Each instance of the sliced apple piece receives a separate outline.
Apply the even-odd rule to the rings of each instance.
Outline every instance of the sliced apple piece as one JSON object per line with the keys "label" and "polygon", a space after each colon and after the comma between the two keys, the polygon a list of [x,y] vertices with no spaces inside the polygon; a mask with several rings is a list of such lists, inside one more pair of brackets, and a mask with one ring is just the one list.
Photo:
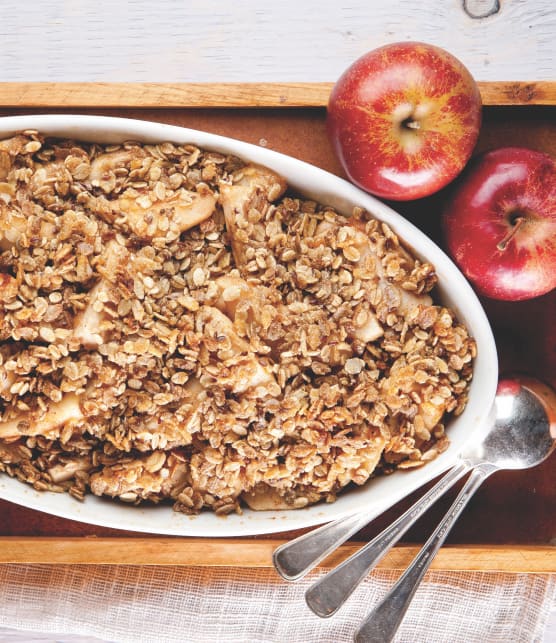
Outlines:
{"label": "sliced apple piece", "polygon": [[264,511],[285,510],[292,509],[293,505],[288,503],[280,494],[277,489],[265,483],[258,483],[252,490],[245,492],[241,495],[242,500],[254,511]]}
{"label": "sliced apple piece", "polygon": [[[351,237],[360,254],[360,259],[355,263],[362,264],[366,256],[373,256],[377,277],[380,284],[383,275],[383,271],[378,257],[372,247],[367,235],[363,233],[355,227],[351,225],[347,226],[341,226],[337,223],[325,219],[318,224],[316,231],[316,236],[325,236],[332,232],[336,234],[339,228],[344,227],[346,236]],[[371,342],[381,337],[384,333],[383,328],[375,314],[368,303],[361,303],[354,311],[354,318],[353,328],[349,330],[349,335],[353,338],[365,343]],[[365,287],[365,281],[362,286]]]}
{"label": "sliced apple piece", "polygon": [[261,297],[259,288],[253,288],[243,279],[239,277],[229,276],[223,276],[215,280],[215,284],[217,288],[217,298],[215,302],[215,306],[232,320],[235,318],[235,314],[238,304],[246,299],[250,300],[254,303],[260,303]]}
{"label": "sliced apple piece", "polygon": [[[142,458],[124,460],[118,463],[104,467],[101,471],[92,475],[90,479],[90,487],[92,492],[99,496],[106,495],[114,497],[121,497],[125,500],[130,501],[147,498],[151,496],[160,494],[164,479],[161,471],[166,461],[166,454],[162,451],[156,451]],[[156,468],[160,464],[160,468]]]}
{"label": "sliced apple piece", "polygon": [[73,333],[73,337],[79,341],[85,348],[92,349],[97,348],[105,341],[105,333],[103,329],[103,323],[106,319],[106,315],[102,310],[102,302],[109,300],[109,291],[114,288],[112,281],[117,281],[122,268],[129,269],[133,262],[133,257],[129,251],[114,239],[107,244],[104,252],[99,261],[99,269],[105,277],[98,282],[89,292],[87,305],[85,309],[76,315]]}
{"label": "sliced apple piece", "polygon": [[245,481],[244,459],[239,457],[234,457],[231,453],[223,454],[221,450],[207,445],[202,451],[193,453],[190,459],[190,468],[189,473],[192,487],[200,491],[201,495],[210,494],[213,498],[206,498],[204,502],[206,506],[212,506],[217,499],[229,498],[236,499],[244,489]]}
{"label": "sliced apple piece", "polygon": [[387,440],[379,431],[372,429],[374,433],[373,438],[367,445],[357,450],[357,456],[362,459],[362,463],[358,466],[356,470],[351,469],[350,474],[350,481],[360,485],[367,481],[375,470],[379,463]]}
{"label": "sliced apple piece", "polygon": [[[398,310],[400,314],[407,316],[417,305],[428,306],[432,304],[431,296],[424,294],[417,294],[404,289],[400,286],[389,281],[384,267],[375,245],[369,238],[364,229],[365,223],[354,219],[344,226],[340,226],[344,231],[344,235],[351,245],[358,251],[359,259],[353,263],[362,267],[370,260],[376,272],[377,282],[383,296],[383,300],[388,302],[392,309]],[[336,232],[338,226],[328,219],[318,224],[316,234],[325,236],[331,231]],[[413,264],[414,260],[400,245],[397,250],[404,260]],[[375,326],[375,333],[378,333],[379,320],[375,318],[369,322]]]}
{"label": "sliced apple piece", "polygon": [[447,408],[447,401],[440,402],[423,401],[419,406],[420,414],[423,420],[425,428],[430,431],[440,422]]}
{"label": "sliced apple piece", "polygon": [[[242,498],[251,509],[258,511],[292,509],[312,504],[324,499],[331,492],[352,483],[360,485],[367,481],[378,465],[386,443],[385,437],[374,427],[362,426],[360,434],[354,436],[349,449],[345,451],[338,444],[333,460],[328,456],[328,468],[325,479],[321,479],[318,485],[318,490],[314,487],[310,478],[305,481],[303,472],[299,475],[294,486],[284,487],[279,479],[274,480],[275,486],[270,482],[259,482],[252,490],[242,493]],[[284,490],[288,492],[288,501],[283,495]]]}
{"label": "sliced apple piece", "polygon": [[98,348],[104,341],[104,335],[101,327],[106,315],[97,309],[102,299],[102,295],[107,292],[110,285],[102,279],[89,293],[89,302],[85,309],[76,316],[72,336],[82,344],[85,348],[90,349]]}
{"label": "sliced apple piece", "polygon": [[6,206],[7,205],[0,200],[0,253],[8,250],[17,243],[17,241],[26,230],[27,226],[27,219],[19,212],[13,211]]}
{"label": "sliced apple piece", "polygon": [[205,389],[196,377],[191,377],[186,384],[182,387],[187,395],[186,400],[177,410],[170,412],[164,412],[155,416],[147,416],[145,420],[135,415],[127,426],[133,434],[133,446],[140,451],[146,450],[175,448],[191,444],[193,437],[200,429],[202,415],[200,411],[200,407],[204,399]]}
{"label": "sliced apple piece", "polygon": [[119,210],[126,215],[127,224],[135,235],[144,238],[166,237],[169,231],[174,239],[182,233],[209,218],[214,212],[217,200],[214,194],[207,188],[200,192],[191,192],[181,188],[172,196],[165,199],[157,200],[153,193],[145,194],[137,197],[124,194],[118,201]]}
{"label": "sliced apple piece", "polygon": [[16,382],[16,374],[11,370],[6,370],[5,363],[15,354],[15,349],[13,345],[5,344],[0,344],[0,398],[8,394],[12,385]]}
{"label": "sliced apple piece", "polygon": [[253,354],[234,358],[223,363],[229,375],[219,374],[218,379],[218,384],[222,386],[230,388],[233,393],[238,394],[243,393],[251,389],[256,389],[261,388],[265,390],[271,390],[277,393],[279,389],[270,367],[261,364]]}
{"label": "sliced apple piece", "polygon": [[67,481],[75,477],[76,473],[81,472],[86,472],[92,467],[91,459],[88,457],[76,457],[76,458],[64,463],[57,464],[47,469],[47,471],[52,481],[57,484]]}
{"label": "sliced apple piece", "polygon": [[425,428],[430,431],[439,423],[448,407],[449,400],[437,395],[429,396],[425,396],[426,384],[421,384],[416,381],[416,370],[411,364],[407,365],[404,358],[399,358],[393,365],[388,376],[381,382],[381,390],[388,404],[388,397],[398,398],[400,395],[409,396],[413,393],[417,394],[420,400],[417,404],[418,409],[418,413],[422,418]]}
{"label": "sliced apple piece", "polygon": [[[199,408],[207,390],[201,384],[198,378],[191,376],[183,387],[188,396],[187,404],[191,406],[185,413],[184,419],[179,421],[182,423],[182,431],[190,438],[188,443],[191,443],[191,436],[199,430],[201,417]],[[182,414],[180,408],[180,415]]]}
{"label": "sliced apple piece", "polygon": [[22,452],[19,446],[23,446],[21,440],[5,442],[0,439],[0,461],[6,464],[17,464],[25,460],[26,456]]}
{"label": "sliced apple piece", "polygon": [[31,177],[29,185],[32,195],[42,201],[42,195],[51,194],[55,192],[64,194],[66,193],[70,183],[73,179],[71,174],[65,165],[63,161],[53,161],[36,167]]}
{"label": "sliced apple piece", "polygon": [[[197,319],[202,329],[203,334],[208,340],[218,342],[222,341],[222,348],[219,352],[223,353],[224,359],[249,351],[249,343],[238,335],[234,328],[233,323],[226,315],[217,308],[210,306],[203,306],[199,311]],[[224,345],[226,338],[228,343]]]}
{"label": "sliced apple piece", "polygon": [[[285,180],[277,174],[267,168],[255,165],[249,165],[241,169],[238,179],[231,184],[222,182],[220,186],[220,200],[223,208],[227,230],[231,239],[231,243],[236,265],[241,266],[246,264],[245,252],[248,246],[253,246],[254,239],[249,239],[249,228],[248,214],[251,207],[262,213],[267,208],[269,204],[282,196],[287,187]],[[264,244],[264,239],[259,241]]]}
{"label": "sliced apple piece", "polygon": [[354,338],[362,342],[366,343],[374,341],[379,338],[385,333],[376,316],[372,311],[368,305],[359,305],[354,312],[354,320],[353,329],[349,334]]}
{"label": "sliced apple piece", "polygon": [[248,342],[238,335],[231,320],[218,309],[210,306],[203,306],[199,312],[198,319],[202,326],[204,335],[211,344],[218,343],[222,337],[222,349],[216,351],[220,354],[217,365],[220,369],[217,379],[219,385],[229,388],[235,393],[242,393],[249,389],[261,387],[274,390],[277,386],[271,366],[261,363],[250,347]]}
{"label": "sliced apple piece", "polygon": [[287,314],[282,304],[271,303],[270,293],[268,289],[261,285],[253,286],[240,277],[226,275],[216,279],[214,283],[217,289],[217,293],[214,305],[229,317],[232,321],[236,321],[236,313],[239,305],[246,306],[246,319],[249,323],[255,321],[265,329],[273,318],[280,312]]}
{"label": "sliced apple piece", "polygon": [[162,413],[156,416],[150,416],[144,421],[140,418],[137,423],[128,422],[126,426],[129,430],[133,448],[139,451],[150,451],[154,448],[163,448],[161,449],[173,448],[190,445],[192,441],[192,434],[189,429],[193,426],[192,420],[193,412],[188,415],[189,419],[183,423],[177,415],[173,413]]}
{"label": "sliced apple piece", "polygon": [[175,498],[180,491],[187,485],[188,481],[189,468],[184,457],[180,455],[178,449],[175,452],[171,452],[166,461],[166,466],[168,470],[168,474],[163,481],[161,487],[162,496]]}
{"label": "sliced apple piece", "polygon": [[188,468],[186,463],[171,452],[158,450],[139,458],[127,458],[114,464],[105,466],[102,470],[91,475],[90,484],[91,491],[98,496],[107,495],[113,497],[118,497],[125,502],[134,502],[145,499],[153,499],[171,496],[172,491],[179,485],[183,485],[187,475]]}
{"label": "sliced apple piece", "polygon": [[51,402],[47,411],[33,411],[21,413],[16,417],[9,420],[0,421],[0,439],[7,439],[30,435],[41,435],[53,439],[60,436],[62,428],[71,423],[76,425],[85,419],[81,410],[79,396],[68,392],[59,403]]}
{"label": "sliced apple piece", "polygon": [[[365,231],[365,223],[354,219],[351,226],[355,231],[355,245],[360,253],[360,258],[358,263],[362,264],[368,256],[371,258],[374,264],[379,282],[379,286],[383,292],[383,296],[389,301],[393,301],[396,308],[403,316],[407,316],[414,308],[420,305],[425,306],[431,306],[432,300],[430,296],[426,294],[417,294],[407,290],[398,285],[393,283],[388,280],[385,268],[378,254],[376,246],[371,241]],[[414,260],[402,246],[398,246],[397,251],[402,258],[411,265],[414,264]]]}
{"label": "sliced apple piece", "polygon": [[[19,240],[23,234],[30,234],[45,239],[49,239],[53,238],[56,232],[56,227],[54,223],[46,220],[40,221],[38,230],[29,231],[29,221],[26,215],[18,208],[11,207],[0,197],[0,252],[11,249]],[[26,199],[26,197],[21,198]]]}
{"label": "sliced apple piece", "polygon": [[139,146],[130,146],[130,147],[102,154],[95,158],[90,165],[89,180],[94,187],[109,187],[111,178],[115,176],[115,173],[119,170],[125,169],[129,171],[141,167],[143,160],[147,155],[144,149]]}
{"label": "sliced apple piece", "polygon": [[113,283],[117,283],[123,270],[127,272],[133,268],[135,257],[126,247],[122,245],[116,240],[110,240],[107,244],[99,260],[97,267],[98,271],[102,274],[104,278]]}

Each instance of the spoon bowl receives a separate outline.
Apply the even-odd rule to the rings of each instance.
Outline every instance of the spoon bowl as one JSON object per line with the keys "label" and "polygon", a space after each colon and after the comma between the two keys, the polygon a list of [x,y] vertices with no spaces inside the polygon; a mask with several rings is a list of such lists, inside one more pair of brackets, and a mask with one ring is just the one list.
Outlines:
{"label": "spoon bowl", "polygon": [[475,447],[468,448],[462,457],[470,462],[488,462],[502,469],[518,470],[536,466],[548,457],[554,448],[556,435],[554,411],[552,407],[554,394],[548,386],[531,378],[522,377],[518,379],[509,379],[501,380],[498,386],[494,404],[495,408],[494,422],[487,430]]}

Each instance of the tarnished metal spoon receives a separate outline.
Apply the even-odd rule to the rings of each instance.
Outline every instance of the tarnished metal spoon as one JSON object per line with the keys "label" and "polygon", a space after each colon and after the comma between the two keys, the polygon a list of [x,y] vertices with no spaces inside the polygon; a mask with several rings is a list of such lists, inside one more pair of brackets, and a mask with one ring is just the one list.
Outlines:
{"label": "tarnished metal spoon", "polygon": [[466,483],[446,515],[406,571],[386,596],[367,617],[355,634],[355,643],[388,643],[393,639],[419,585],[437,552],[445,540],[451,528],[476,490],[488,476],[499,470],[515,470],[531,468],[543,462],[552,452],[556,445],[556,395],[552,389],[533,378],[517,378],[512,380],[503,380],[499,383],[495,400],[496,411],[494,424],[480,442],[466,452],[462,459],[468,463],[472,471]]}
{"label": "tarnished metal spoon", "polygon": [[[469,451],[461,455],[458,462],[434,487],[387,528],[361,549],[309,588],[306,594],[307,603],[314,613],[322,617],[328,617],[334,614],[343,604],[359,584],[389,550],[440,496],[464,475],[477,466],[477,454],[482,454],[485,448],[492,449],[492,440],[500,435],[501,427],[503,436],[512,428],[518,430],[518,435],[527,438],[523,413],[531,412],[533,417],[543,417],[541,408],[535,406],[541,399],[546,400],[546,414],[549,410],[551,395],[556,401],[556,396],[547,386],[530,378],[519,380],[504,380],[499,383],[495,400],[493,423],[485,425],[485,432],[477,437],[477,441]],[[531,407],[524,408],[526,399]],[[556,403],[552,402],[556,411]],[[533,394],[533,398],[526,397]]]}

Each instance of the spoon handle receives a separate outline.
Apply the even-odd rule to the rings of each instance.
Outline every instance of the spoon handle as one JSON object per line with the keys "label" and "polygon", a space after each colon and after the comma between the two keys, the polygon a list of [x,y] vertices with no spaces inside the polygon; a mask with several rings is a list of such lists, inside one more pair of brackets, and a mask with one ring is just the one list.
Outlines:
{"label": "spoon handle", "polygon": [[344,542],[378,515],[381,511],[370,513],[357,513],[326,524],[278,547],[273,554],[273,562],[277,571],[285,580],[292,581],[299,580]]}
{"label": "spoon handle", "polygon": [[362,623],[355,635],[355,643],[389,643],[394,637],[401,623],[415,593],[434,557],[445,540],[451,528],[476,490],[488,476],[497,469],[492,465],[480,464],[475,468],[461,491],[443,519],[411,564],[386,596],[373,610]]}
{"label": "spoon handle", "polygon": [[457,464],[450,470],[422,497],[393,523],[357,552],[314,584],[307,592],[305,597],[308,605],[315,614],[322,617],[328,617],[335,613],[343,604],[363,579],[388,551],[425,512],[450,488],[469,471],[470,466],[462,461]]}

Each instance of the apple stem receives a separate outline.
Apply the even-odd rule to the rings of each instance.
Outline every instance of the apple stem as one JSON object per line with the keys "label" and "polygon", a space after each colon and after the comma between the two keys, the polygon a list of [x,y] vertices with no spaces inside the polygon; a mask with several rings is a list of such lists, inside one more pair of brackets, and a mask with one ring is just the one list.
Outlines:
{"label": "apple stem", "polygon": [[526,219],[523,217],[517,217],[512,221],[513,225],[503,238],[497,245],[497,249],[501,251],[505,251],[509,243],[517,232]]}

